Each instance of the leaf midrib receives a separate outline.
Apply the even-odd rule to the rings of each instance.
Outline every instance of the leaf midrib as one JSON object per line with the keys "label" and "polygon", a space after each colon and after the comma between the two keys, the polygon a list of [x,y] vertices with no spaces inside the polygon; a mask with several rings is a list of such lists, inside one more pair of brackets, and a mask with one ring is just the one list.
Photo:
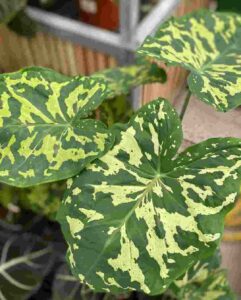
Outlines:
{"label": "leaf midrib", "polygon": [[116,235],[121,229],[125,223],[127,223],[129,219],[136,209],[145,198],[146,195],[151,192],[154,185],[159,181],[161,181],[159,175],[152,180],[150,182],[146,187],[146,188],[142,194],[141,193],[140,197],[138,201],[138,197],[135,204],[126,216],[118,227],[114,230],[109,239],[107,239],[102,250],[95,261],[95,262],[91,267],[85,276],[86,280],[88,280],[88,277],[93,269],[98,263],[102,256],[105,252],[108,246],[109,246]]}
{"label": "leaf midrib", "polygon": [[232,48],[235,49],[236,49],[236,43],[235,42],[228,45],[227,46],[224,50],[219,53],[219,55],[218,55],[213,59],[211,59],[208,63],[204,63],[200,70],[197,69],[195,70],[198,70],[198,73],[202,73],[206,71],[209,67],[215,64],[217,60],[218,60],[227,54]]}

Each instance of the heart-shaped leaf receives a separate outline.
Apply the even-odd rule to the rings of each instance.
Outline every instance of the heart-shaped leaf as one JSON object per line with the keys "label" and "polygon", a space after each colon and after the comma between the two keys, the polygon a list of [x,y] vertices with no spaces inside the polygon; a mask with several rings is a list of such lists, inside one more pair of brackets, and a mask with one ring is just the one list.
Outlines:
{"label": "heart-shaped leaf", "polygon": [[34,68],[28,68],[18,72],[0,75],[0,181],[20,187],[29,186],[46,182],[55,181],[70,177],[77,174],[88,163],[104,153],[113,143],[113,138],[102,122],[83,118],[85,118],[105,100],[106,85],[93,79],[85,77],[81,78],[69,78],[48,69]]}
{"label": "heart-shaped leaf", "polygon": [[239,190],[241,170],[241,140],[229,138],[211,139],[191,147],[177,156],[177,152],[182,140],[181,124],[176,112],[166,100],[156,100],[143,107],[130,121],[127,126],[116,126],[114,130],[116,138],[114,148],[91,164],[73,180],[68,180],[68,191],[62,203],[57,217],[62,226],[63,233],[69,245],[68,259],[74,275],[97,291],[110,291],[116,293],[126,290],[140,290],[148,294],[160,294],[177,278],[191,267],[197,261],[212,254],[219,243],[223,229],[224,215],[230,210]]}
{"label": "heart-shaped leaf", "polygon": [[241,46],[240,42],[241,38],[241,16],[235,14],[225,13],[218,13],[206,11],[199,11],[178,19],[172,19],[161,26],[154,37],[148,37],[137,53],[167,62],[172,65],[184,67],[191,72],[188,79],[188,84],[191,91],[194,94],[201,100],[213,106],[218,110],[223,111],[227,111],[241,105]]}

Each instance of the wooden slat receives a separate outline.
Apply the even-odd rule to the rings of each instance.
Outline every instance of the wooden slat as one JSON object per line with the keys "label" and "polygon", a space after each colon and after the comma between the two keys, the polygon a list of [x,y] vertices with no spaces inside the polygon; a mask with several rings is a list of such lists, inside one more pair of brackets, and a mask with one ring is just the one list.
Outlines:
{"label": "wooden slat", "polygon": [[87,75],[109,67],[114,67],[117,63],[115,59],[103,53],[95,51],[94,50],[85,48],[80,45],[73,44],[73,43],[42,32],[37,33],[36,36],[30,39],[17,35],[3,26],[0,31],[0,35],[2,38],[0,45],[0,69],[4,72],[8,72],[15,71],[21,68],[34,65],[52,68],[53,69],[64,74],[73,76],[78,74]]}
{"label": "wooden slat", "polygon": [[75,54],[77,66],[78,72],[79,74],[84,75],[87,73],[87,69],[85,63],[85,52],[84,47],[80,46],[81,45],[76,45],[75,48]]}

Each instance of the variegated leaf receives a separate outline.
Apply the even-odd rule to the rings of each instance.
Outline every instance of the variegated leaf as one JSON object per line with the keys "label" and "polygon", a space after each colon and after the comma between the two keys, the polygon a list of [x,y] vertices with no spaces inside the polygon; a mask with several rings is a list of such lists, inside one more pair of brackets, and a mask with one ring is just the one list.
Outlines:
{"label": "variegated leaf", "polygon": [[83,118],[85,118],[105,100],[106,85],[88,77],[78,78],[69,78],[47,69],[39,68],[28,68],[18,72],[0,75],[0,181],[12,185],[21,187],[64,179],[75,175],[91,161],[104,153],[113,143],[113,138],[102,122]]}
{"label": "variegated leaf", "polygon": [[175,296],[176,300],[191,300],[189,299],[201,300],[205,299],[212,300],[235,300],[236,298],[229,285],[227,277],[226,271],[220,268],[220,264],[221,262],[219,253],[215,253],[215,255],[208,258],[197,263],[186,272],[182,277],[177,280],[171,285],[171,289]]}
{"label": "variegated leaf", "polygon": [[107,85],[108,94],[107,95],[107,100],[117,96],[130,93],[131,88],[148,83],[158,82],[163,83],[166,81],[166,74],[164,70],[153,63],[152,64],[146,63],[141,63],[134,65],[124,67],[109,69],[93,74],[91,77],[98,79],[104,80]]}
{"label": "variegated leaf", "polygon": [[176,295],[175,299],[180,300],[191,300],[189,299],[201,300],[205,299],[212,300],[235,300],[237,299],[231,289],[228,282],[227,275],[225,270],[218,269],[213,271],[209,273],[207,278],[200,282],[195,282],[192,284],[188,284],[179,290]]}
{"label": "variegated leaf", "polygon": [[225,13],[218,13],[206,11],[200,11],[178,19],[173,19],[162,25],[154,37],[148,37],[139,50],[139,54],[167,62],[172,65],[181,66],[185,68],[191,72],[188,79],[189,88],[199,99],[213,106],[218,110],[223,111],[227,111],[241,105],[241,46],[240,42],[241,38],[241,15]]}
{"label": "variegated leaf", "polygon": [[63,233],[69,245],[68,259],[74,275],[97,291],[110,291],[116,293],[126,290],[140,290],[148,294],[159,294],[198,260],[213,253],[220,241],[223,229],[223,217],[231,208],[239,191],[241,170],[241,140],[228,138],[212,139],[194,146],[177,156],[177,152],[182,140],[181,124],[177,114],[166,100],[156,100],[145,106],[131,119],[127,126],[119,125],[114,128],[116,139],[114,147],[102,157],[91,164],[73,180],[68,180],[68,190],[58,213],[58,219],[62,226]]}

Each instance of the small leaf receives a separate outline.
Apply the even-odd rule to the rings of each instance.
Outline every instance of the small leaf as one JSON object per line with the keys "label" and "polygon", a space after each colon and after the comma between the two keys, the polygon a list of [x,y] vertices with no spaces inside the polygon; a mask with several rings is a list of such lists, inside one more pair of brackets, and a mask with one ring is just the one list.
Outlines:
{"label": "small leaf", "polygon": [[172,19],[161,26],[154,37],[148,37],[138,52],[139,54],[167,62],[169,64],[177,66],[182,66],[191,72],[188,79],[188,84],[191,91],[194,94],[201,100],[213,106],[218,110],[223,111],[227,111],[241,105],[241,66],[240,62],[241,56],[241,48],[239,42],[241,38],[241,16],[235,14],[225,13],[218,13],[207,11],[199,11],[178,19]]}
{"label": "small leaf", "polygon": [[0,24],[3,23],[7,23],[13,19],[17,13],[25,7],[27,3],[27,0],[1,0],[0,5]]}
{"label": "small leaf", "polygon": [[128,94],[132,88],[148,83],[152,83],[157,82],[164,83],[166,80],[166,74],[164,70],[153,63],[142,63],[125,67],[109,69],[96,73],[91,76],[92,78],[104,80],[107,85],[107,100],[124,94]]}
{"label": "small leaf", "polygon": [[176,300],[187,300],[191,299],[200,300],[206,299],[211,300],[222,300],[224,299],[235,300],[236,298],[229,285],[227,277],[226,271],[220,268],[220,262],[221,264],[220,256],[217,251],[214,255],[202,261],[200,261],[192,267],[180,278],[172,284],[170,288],[175,295]]}
{"label": "small leaf", "polygon": [[42,183],[60,180],[74,176],[91,161],[102,155],[113,143],[113,138],[103,123],[95,120],[85,119],[90,113],[100,105],[105,98],[105,85],[87,77],[79,78],[69,78],[48,69],[34,67],[13,73],[0,75],[0,181],[15,186],[24,187]]}
{"label": "small leaf", "polygon": [[0,231],[1,256],[0,267],[0,299],[22,300],[27,299],[38,289],[47,273],[49,272],[52,259],[52,251],[50,247],[45,245],[45,243],[33,236],[28,234],[22,234],[18,235],[14,234],[6,236],[5,232]]}
{"label": "small leaf", "polygon": [[73,180],[68,180],[68,189],[57,216],[68,245],[68,260],[74,275],[96,291],[109,291],[115,293],[132,290],[138,290],[153,295],[162,293],[177,278],[189,269],[195,262],[212,254],[219,243],[223,230],[224,216],[232,207],[239,190],[241,171],[241,140],[229,138],[211,139],[196,145],[177,155],[182,139],[181,123],[176,113],[167,100],[156,100],[141,108],[127,125],[119,125],[114,128],[116,139],[114,147],[102,157],[91,164]]}

